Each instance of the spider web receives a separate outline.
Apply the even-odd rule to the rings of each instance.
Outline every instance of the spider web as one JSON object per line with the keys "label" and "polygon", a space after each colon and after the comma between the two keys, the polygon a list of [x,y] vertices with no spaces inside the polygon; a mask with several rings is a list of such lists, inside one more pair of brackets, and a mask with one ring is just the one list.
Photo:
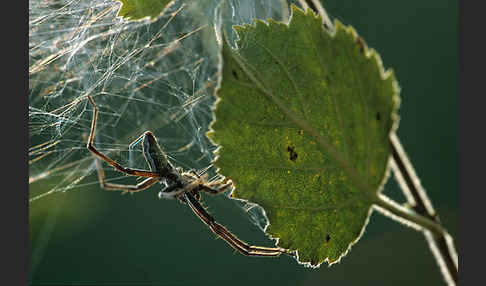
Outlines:
{"label": "spider web", "polygon": [[[29,1],[29,206],[35,205],[38,213],[47,208],[45,219],[32,218],[33,224],[42,224],[29,230],[38,238],[32,244],[30,275],[34,274],[49,250],[48,246],[58,215],[62,213],[54,193],[100,191],[94,159],[86,147],[93,111],[87,99],[87,94],[93,97],[99,109],[95,146],[122,165],[134,168],[147,169],[139,144],[129,151],[129,144],[146,130],[152,131],[174,165],[185,169],[208,170],[209,178],[216,179],[217,175],[211,164],[216,146],[212,145],[205,135],[213,118],[211,108],[214,102],[214,91],[218,84],[219,46],[215,33],[225,29],[233,40],[232,24],[250,23],[253,18],[279,18],[283,1],[279,0],[245,1],[224,1],[220,0],[176,1],[157,18],[138,21],[127,21],[116,16],[121,4],[110,0],[62,0],[58,1]],[[264,212],[257,207],[244,205],[234,200],[230,200],[249,213],[242,216],[263,229],[267,222]],[[103,166],[107,180],[114,183],[135,184],[137,179],[118,173],[104,162]],[[71,209],[75,204],[64,206]]]}
{"label": "spider web", "polygon": [[[92,96],[100,109],[95,140],[97,148],[124,166],[147,169],[139,144],[129,151],[129,144],[147,129],[155,133],[173,164],[186,169],[208,169],[212,178],[217,176],[211,165],[215,148],[205,135],[212,118],[211,107],[214,101],[214,91],[218,84],[219,48],[215,33],[223,29],[235,37],[230,27],[235,24],[248,23],[254,18],[286,18],[289,13],[281,8],[285,1],[226,1],[216,0],[194,1],[176,1],[157,18],[138,21],[128,21],[116,16],[121,4],[115,1],[101,0],[91,1],[64,0],[60,1],[29,1],[29,203],[40,203],[54,193],[98,188],[94,159],[86,148],[93,108],[87,101],[87,94]],[[133,184],[135,179],[116,172],[108,164],[103,164],[109,182]],[[251,210],[252,218],[261,228],[264,224],[260,212]]]}

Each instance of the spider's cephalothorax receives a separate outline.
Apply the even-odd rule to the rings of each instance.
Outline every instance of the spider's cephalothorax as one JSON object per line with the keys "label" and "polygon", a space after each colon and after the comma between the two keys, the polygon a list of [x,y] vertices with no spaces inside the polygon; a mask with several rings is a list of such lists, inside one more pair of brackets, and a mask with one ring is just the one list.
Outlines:
{"label": "spider's cephalothorax", "polygon": [[[232,247],[236,250],[245,255],[256,256],[278,256],[283,253],[292,256],[296,256],[296,252],[287,249],[255,246],[249,245],[242,241],[223,226],[218,223],[214,219],[199,202],[201,198],[200,192],[202,191],[210,194],[219,194],[232,188],[233,184],[231,180],[224,179],[212,181],[208,181],[206,173],[202,175],[193,170],[185,172],[180,168],[174,167],[170,162],[154,136],[149,130],[144,133],[129,146],[135,144],[142,140],[143,149],[143,153],[151,171],[123,167],[118,163],[101,152],[97,150],[93,144],[96,131],[96,125],[98,113],[98,109],[92,97],[88,95],[88,99],[93,106],[93,115],[90,134],[87,145],[88,150],[96,157],[96,163],[99,182],[101,187],[107,190],[118,190],[124,193],[132,193],[142,191],[148,188],[156,182],[166,183],[166,187],[158,193],[160,198],[176,198],[181,202],[189,205],[192,210],[216,235],[223,239]],[[126,185],[110,183],[106,182],[100,158],[120,172],[130,175],[145,178],[147,178],[136,185]]]}

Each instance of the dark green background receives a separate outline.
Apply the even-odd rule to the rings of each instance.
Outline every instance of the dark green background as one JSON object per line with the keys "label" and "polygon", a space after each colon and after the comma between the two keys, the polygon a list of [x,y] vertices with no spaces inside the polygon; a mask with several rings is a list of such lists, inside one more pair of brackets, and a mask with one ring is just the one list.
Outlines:
{"label": "dark green background", "polygon": [[[156,186],[147,192],[131,196],[121,196],[117,193],[103,192],[96,185],[90,190],[59,193],[30,206],[30,268],[31,281],[36,284],[60,284],[119,285],[136,284],[159,285],[247,285],[251,283],[271,285],[369,285],[445,285],[435,261],[422,234],[401,225],[375,212],[363,237],[340,262],[329,269],[325,264],[316,270],[304,268],[288,257],[272,258],[250,258],[237,254],[221,240],[214,239],[214,235],[191,213],[190,209],[173,201],[158,201]],[[337,17],[343,23],[353,25],[366,42],[380,53],[386,68],[393,68],[401,88],[400,125],[398,135],[445,226],[458,243],[457,229],[458,224],[457,75],[457,51],[458,5],[456,1],[445,0],[415,1],[324,1],[331,18]],[[222,197],[205,198],[206,204],[215,217],[243,239],[254,244],[272,245],[238,205]],[[405,201],[392,178],[383,192],[399,201]]]}

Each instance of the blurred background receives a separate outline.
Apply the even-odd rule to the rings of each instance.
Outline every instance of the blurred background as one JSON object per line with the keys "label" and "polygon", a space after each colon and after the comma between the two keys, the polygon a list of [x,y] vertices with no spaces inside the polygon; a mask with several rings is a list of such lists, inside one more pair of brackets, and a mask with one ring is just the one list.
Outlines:
{"label": "blurred background", "polygon": [[[209,167],[215,147],[203,136],[212,118],[210,112],[216,80],[217,50],[214,46],[214,35],[201,28],[215,20],[214,9],[221,2],[205,0],[181,10],[184,1],[178,1],[159,19],[126,24],[115,18],[118,3],[107,1],[73,1],[68,5],[63,1],[29,2],[30,31],[29,36],[30,69],[29,96],[30,179],[29,196],[29,273],[32,284],[135,285],[243,285],[256,282],[268,285],[381,285],[445,285],[438,267],[423,235],[375,212],[362,238],[338,264],[328,267],[324,264],[318,269],[306,269],[289,257],[269,258],[253,258],[240,255],[212,234],[187,207],[174,201],[157,199],[160,184],[134,196],[104,191],[99,188],[93,161],[85,146],[92,113],[83,96],[91,92],[101,109],[96,146],[129,167],[145,168],[139,145],[130,153],[127,146],[144,130],[152,130],[174,163],[187,169]],[[401,89],[400,123],[398,135],[444,226],[458,243],[457,61],[458,3],[451,0],[407,1],[341,1],[322,1],[330,17],[353,26],[368,45],[378,51],[386,68],[393,68]],[[224,196],[212,197],[204,196],[204,201],[216,219],[250,244],[269,246],[273,244],[240,205]],[[284,18],[278,1],[252,1],[248,4],[231,2],[223,16],[223,26],[228,29],[231,23],[245,23],[251,18]],[[406,202],[392,175],[383,192],[398,202]],[[105,166],[107,176],[114,182],[136,183]]]}

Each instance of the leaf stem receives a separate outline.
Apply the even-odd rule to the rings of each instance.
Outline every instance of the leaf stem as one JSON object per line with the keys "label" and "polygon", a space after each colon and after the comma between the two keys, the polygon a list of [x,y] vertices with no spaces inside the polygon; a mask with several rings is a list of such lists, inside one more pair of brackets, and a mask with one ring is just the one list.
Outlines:
{"label": "leaf stem", "polygon": [[386,215],[393,217],[397,219],[406,224],[411,223],[418,229],[424,229],[431,232],[434,235],[439,236],[446,232],[441,225],[434,221],[424,216],[418,214],[412,210],[405,207],[399,205],[387,197],[381,194],[376,197],[377,198],[374,202],[374,204],[382,209]]}
{"label": "leaf stem", "polygon": [[399,205],[383,195],[378,195],[376,200],[374,203],[385,215],[395,219],[403,223],[423,231],[426,237],[430,247],[437,261],[446,281],[450,285],[457,285],[458,281],[457,256],[454,247],[452,238],[442,226],[437,222],[417,213],[411,209]]}

